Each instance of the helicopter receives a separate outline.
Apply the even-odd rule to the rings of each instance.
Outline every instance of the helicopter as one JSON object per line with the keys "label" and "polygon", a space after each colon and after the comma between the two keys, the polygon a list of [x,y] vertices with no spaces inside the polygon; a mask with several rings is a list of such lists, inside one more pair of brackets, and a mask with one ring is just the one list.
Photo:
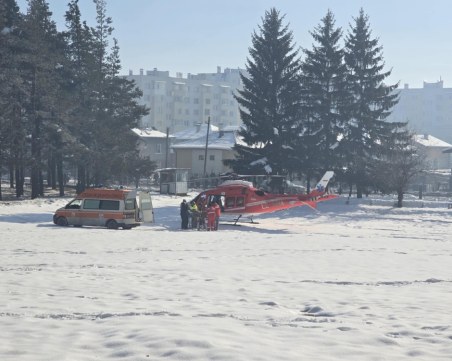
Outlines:
{"label": "helicopter", "polygon": [[315,209],[318,202],[329,200],[338,197],[335,195],[327,193],[327,186],[329,182],[334,175],[334,171],[327,171],[319,181],[316,186],[311,192],[302,194],[286,194],[283,190],[283,176],[269,178],[268,182],[261,182],[261,185],[257,188],[249,181],[243,179],[227,179],[217,186],[203,191],[196,196],[193,201],[202,207],[212,202],[217,202],[220,206],[223,214],[230,214],[236,216],[235,221],[235,225],[244,215],[254,223],[253,218],[256,215],[278,211],[300,206],[308,206]]}

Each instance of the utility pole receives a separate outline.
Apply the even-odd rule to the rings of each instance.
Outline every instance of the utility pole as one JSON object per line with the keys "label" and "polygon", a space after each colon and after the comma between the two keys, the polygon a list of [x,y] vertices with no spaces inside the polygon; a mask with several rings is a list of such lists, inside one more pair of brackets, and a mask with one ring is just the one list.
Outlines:
{"label": "utility pole", "polygon": [[166,130],[166,142],[165,159],[165,168],[168,168],[168,161],[169,145],[169,127],[167,127]]}
{"label": "utility pole", "polygon": [[205,147],[204,164],[204,177],[207,178],[206,168],[207,162],[208,143],[209,138],[210,122],[210,116],[208,117],[207,126],[206,144]]}

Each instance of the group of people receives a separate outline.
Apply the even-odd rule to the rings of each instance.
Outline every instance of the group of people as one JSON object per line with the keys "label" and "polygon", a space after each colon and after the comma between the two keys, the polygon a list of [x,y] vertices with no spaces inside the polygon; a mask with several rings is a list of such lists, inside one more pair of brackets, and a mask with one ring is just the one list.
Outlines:
{"label": "group of people", "polygon": [[208,231],[214,231],[218,230],[219,221],[221,213],[221,208],[218,202],[212,201],[208,203],[201,201],[198,204],[193,201],[189,203],[184,199],[180,205],[181,227],[183,229],[188,229],[190,228],[199,230],[204,229]]}

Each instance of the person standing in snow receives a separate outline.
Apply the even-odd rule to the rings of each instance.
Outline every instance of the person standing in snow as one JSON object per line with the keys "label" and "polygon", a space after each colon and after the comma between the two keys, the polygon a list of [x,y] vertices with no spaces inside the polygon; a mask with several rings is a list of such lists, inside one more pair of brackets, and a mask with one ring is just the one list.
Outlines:
{"label": "person standing in snow", "polygon": [[212,203],[211,202],[207,208],[207,231],[214,231],[215,225],[215,209]]}
{"label": "person standing in snow", "polygon": [[191,223],[191,227],[192,229],[197,228],[198,220],[198,208],[195,202],[191,200],[190,205]]}
{"label": "person standing in snow", "polygon": [[180,205],[181,226],[182,229],[188,229],[189,211],[189,207],[185,199],[184,198],[182,202]]}
{"label": "person standing in snow", "polygon": [[218,229],[219,221],[221,213],[221,209],[219,204],[217,203],[219,202],[214,202],[213,204],[215,212],[215,221],[214,230],[217,231]]}

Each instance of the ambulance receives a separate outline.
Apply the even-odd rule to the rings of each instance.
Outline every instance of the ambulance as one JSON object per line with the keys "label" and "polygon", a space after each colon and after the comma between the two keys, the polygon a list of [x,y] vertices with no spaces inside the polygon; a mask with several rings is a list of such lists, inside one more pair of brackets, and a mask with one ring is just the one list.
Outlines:
{"label": "ambulance", "polygon": [[64,207],[57,210],[53,217],[54,224],[61,226],[95,226],[106,227],[110,229],[117,229],[120,227],[124,229],[130,229],[138,226],[144,223],[154,223],[154,216],[151,198],[149,193],[141,192],[136,190],[118,189],[90,188],[81,193]]}

